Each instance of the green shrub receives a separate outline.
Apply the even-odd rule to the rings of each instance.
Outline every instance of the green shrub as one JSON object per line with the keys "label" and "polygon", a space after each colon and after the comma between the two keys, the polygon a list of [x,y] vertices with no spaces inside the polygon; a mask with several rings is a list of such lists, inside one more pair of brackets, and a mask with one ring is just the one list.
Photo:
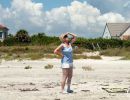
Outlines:
{"label": "green shrub", "polygon": [[[5,39],[3,43],[0,42],[0,47],[1,45],[10,46],[14,46],[18,45],[23,46],[31,45],[36,46],[40,45],[41,47],[41,45],[48,46],[49,44],[49,47],[54,46],[56,46],[60,44],[61,42],[58,37],[52,36],[54,37],[50,36],[46,36],[45,33],[40,33],[30,36],[29,35],[27,31],[23,29],[24,30],[19,30],[16,34],[15,36],[11,35],[6,39]],[[130,40],[128,41],[124,41],[117,39],[105,39],[101,38],[89,39],[81,37],[78,37],[76,43],[75,41],[74,46],[77,46],[84,49],[93,50],[98,50],[102,49],[115,48],[130,47]]]}
{"label": "green shrub", "polygon": [[17,44],[18,42],[15,37],[10,37],[6,38],[3,42],[3,45],[6,46],[12,46]]}
{"label": "green shrub", "polygon": [[3,44],[0,40],[0,46],[3,46]]}
{"label": "green shrub", "polygon": [[124,41],[123,43],[123,47],[130,47],[130,40],[128,41]]}
{"label": "green shrub", "polygon": [[99,44],[100,49],[115,48],[119,48],[123,46],[123,41],[122,40],[114,39],[104,39],[100,38],[92,39],[78,38],[75,44],[79,46],[79,47],[83,47],[91,50],[98,49],[99,49],[98,46]]}
{"label": "green shrub", "polygon": [[60,44],[60,41],[58,37],[53,37],[47,36],[43,34],[39,34],[41,33],[31,36],[31,44],[34,45],[45,45],[52,44],[56,45]]}

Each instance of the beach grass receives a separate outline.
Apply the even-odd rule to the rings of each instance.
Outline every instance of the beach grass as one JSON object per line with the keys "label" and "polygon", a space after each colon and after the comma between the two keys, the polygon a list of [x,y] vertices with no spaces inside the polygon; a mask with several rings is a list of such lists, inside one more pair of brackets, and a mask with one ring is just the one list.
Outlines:
{"label": "beach grass", "polygon": [[32,67],[28,65],[27,67],[26,65],[24,69],[32,69]]}
{"label": "beach grass", "polygon": [[43,67],[46,69],[52,69],[54,66],[51,64],[47,64],[47,65]]}
{"label": "beach grass", "polygon": [[74,56],[74,59],[102,59],[101,56],[89,56],[81,54],[74,54],[73,58]]}
{"label": "beach grass", "polygon": [[126,47],[128,48],[111,48],[104,50],[103,49],[100,53],[101,55],[110,56],[119,56],[123,57],[122,60],[130,60],[130,47]]}
{"label": "beach grass", "polygon": [[[53,53],[53,50],[57,47],[52,45],[50,46],[46,46],[46,45],[44,46],[1,46],[0,49],[0,59],[11,60],[17,59],[20,60],[25,59],[36,60],[44,58],[61,58],[61,57],[56,55],[56,54]],[[79,49],[74,49],[74,59],[88,59],[86,58],[93,59],[101,59],[101,57],[99,56],[91,56],[89,57],[81,54],[84,52],[90,52],[92,51],[84,48],[77,48]]]}
{"label": "beach grass", "polygon": [[82,69],[85,71],[93,71],[93,68],[91,66],[87,65],[86,66],[82,66]]}
{"label": "beach grass", "polygon": [[[61,58],[61,57],[54,54],[53,51],[57,46],[48,46],[44,45],[46,46],[1,46],[0,49],[0,59],[11,60],[17,59],[20,60],[25,59],[36,60],[44,58]],[[110,48],[103,50],[100,51],[100,53],[101,54],[96,56],[89,56],[83,55],[83,52],[92,52],[92,50],[90,50],[80,47],[82,48],[74,49],[74,56],[73,54],[74,59],[102,59],[101,56],[99,56],[101,55],[108,56],[119,56],[123,57],[122,60],[130,60],[130,47],[124,48]]]}

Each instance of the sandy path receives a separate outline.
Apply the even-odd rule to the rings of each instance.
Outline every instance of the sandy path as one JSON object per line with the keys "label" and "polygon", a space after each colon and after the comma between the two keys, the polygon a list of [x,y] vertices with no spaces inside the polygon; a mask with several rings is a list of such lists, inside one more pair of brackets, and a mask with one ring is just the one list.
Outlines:
{"label": "sandy path", "polygon": [[[2,61],[2,62],[0,66],[0,100],[87,100],[130,100],[130,93],[109,93],[103,90],[102,89],[102,88],[107,87],[124,87],[128,88],[130,85],[130,61],[120,60],[109,57],[110,58],[103,58],[103,60],[93,60],[87,59],[75,60],[74,63],[75,67],[74,71],[74,75],[72,83],[72,88],[74,89],[75,93],[71,94],[64,94],[64,95],[59,93],[60,89],[60,87],[61,69],[59,68],[60,64],[60,60],[56,59],[46,59],[34,61],[30,61],[26,60],[22,61]],[[53,64],[55,68],[51,69],[44,69],[44,66],[48,64]],[[86,71],[82,69],[82,66],[89,66],[94,70],[90,71]],[[33,68],[31,69],[24,69],[24,67],[29,65]],[[29,91],[24,91],[24,90],[28,90]]]}

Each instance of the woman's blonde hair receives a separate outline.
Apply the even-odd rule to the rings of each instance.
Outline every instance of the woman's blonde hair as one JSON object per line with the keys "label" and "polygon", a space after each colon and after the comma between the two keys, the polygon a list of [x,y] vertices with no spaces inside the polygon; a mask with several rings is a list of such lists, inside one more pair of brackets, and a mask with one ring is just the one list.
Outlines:
{"label": "woman's blonde hair", "polygon": [[64,42],[64,37],[68,35],[64,33],[62,33],[59,37],[60,41],[63,42]]}

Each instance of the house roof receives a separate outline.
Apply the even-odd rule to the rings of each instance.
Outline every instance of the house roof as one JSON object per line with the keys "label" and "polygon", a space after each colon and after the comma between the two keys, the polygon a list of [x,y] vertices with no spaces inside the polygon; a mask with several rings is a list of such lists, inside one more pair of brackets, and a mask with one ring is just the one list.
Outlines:
{"label": "house roof", "polygon": [[120,36],[130,27],[130,23],[109,23],[105,24],[108,26],[109,31],[112,37],[113,36]]}
{"label": "house roof", "polygon": [[9,29],[5,26],[1,24],[0,25],[0,29],[7,29],[7,30]]}

